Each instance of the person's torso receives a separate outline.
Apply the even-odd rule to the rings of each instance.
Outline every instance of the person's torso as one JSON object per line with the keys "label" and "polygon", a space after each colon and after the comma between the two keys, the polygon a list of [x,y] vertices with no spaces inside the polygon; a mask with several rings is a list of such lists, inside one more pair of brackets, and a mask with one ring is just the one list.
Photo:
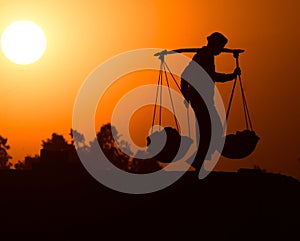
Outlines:
{"label": "person's torso", "polygon": [[[205,96],[207,101],[213,101],[214,91],[214,82],[209,82],[206,77],[203,73],[203,70],[197,65],[200,65],[205,71],[209,76],[211,76],[215,73],[214,56],[210,50],[206,47],[203,47],[195,54],[192,60],[184,70],[182,74],[182,78],[186,80],[193,86],[198,86],[200,90],[204,90],[202,94],[203,95]],[[213,78],[210,79],[213,81]]]}
{"label": "person's torso", "polygon": [[212,75],[214,72],[215,74],[214,56],[212,52],[206,47],[202,47],[194,56],[192,60],[199,64],[209,75]]}

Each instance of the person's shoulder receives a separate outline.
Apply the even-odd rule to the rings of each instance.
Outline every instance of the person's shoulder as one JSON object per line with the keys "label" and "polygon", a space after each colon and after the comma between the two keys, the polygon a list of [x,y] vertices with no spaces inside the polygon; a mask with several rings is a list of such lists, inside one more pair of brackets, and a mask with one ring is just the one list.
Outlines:
{"label": "person's shoulder", "polygon": [[202,58],[207,56],[207,57],[211,55],[211,53],[209,49],[209,47],[208,49],[205,45],[204,47],[198,49],[198,50],[195,55],[196,57],[196,58],[201,56]]}
{"label": "person's shoulder", "polygon": [[198,52],[207,52],[208,50],[207,46],[204,46],[200,48],[199,47]]}
{"label": "person's shoulder", "polygon": [[202,54],[200,55],[204,54],[208,54],[209,52],[209,48],[206,47],[206,46],[202,46],[204,47],[199,48],[196,53],[197,54]]}

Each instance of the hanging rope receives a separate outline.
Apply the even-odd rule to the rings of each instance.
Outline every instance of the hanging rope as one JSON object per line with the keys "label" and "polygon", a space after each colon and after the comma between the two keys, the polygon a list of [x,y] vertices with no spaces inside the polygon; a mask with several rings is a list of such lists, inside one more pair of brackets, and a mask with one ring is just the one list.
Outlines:
{"label": "hanging rope", "polygon": [[[177,87],[182,95],[183,95],[180,85],[179,85],[174,76],[172,73],[172,72],[166,62],[164,62],[164,66],[166,67],[172,78]],[[191,136],[190,129],[190,123],[189,108],[189,101],[186,110],[187,108],[187,116],[188,126],[188,130],[189,136]]]}
{"label": "hanging rope", "polygon": [[160,85],[162,73],[161,68],[162,70],[162,64],[161,62],[160,69],[158,79],[156,94],[154,109],[153,117],[152,122],[151,133],[152,135],[155,120],[156,110],[158,98],[159,90],[161,85]]}
{"label": "hanging rope", "polygon": [[[175,109],[173,100],[170,88],[168,76],[167,71],[169,72],[174,82],[181,93],[182,93],[181,89],[179,85],[171,71],[169,67],[164,60],[164,55],[160,55],[159,58],[161,61],[160,65],[160,69],[158,78],[156,94],[154,109],[153,117],[152,121],[151,134],[153,133],[153,129],[155,121],[157,105],[158,101],[158,95],[160,95],[159,100],[159,124],[159,128],[161,128],[162,119],[162,100],[163,96],[162,94],[163,78],[163,74],[165,77],[166,82],[168,89],[168,91],[171,103],[173,114],[177,130],[178,131],[179,131],[179,127],[177,118],[176,117]],[[189,121],[189,115],[188,117],[188,123]],[[189,134],[190,132],[190,127],[189,129]]]}
{"label": "hanging rope", "polygon": [[[233,87],[230,98],[227,111],[226,114],[226,121],[228,121],[230,111],[234,94],[237,81],[239,82],[240,86],[241,93],[242,97],[243,107],[245,119],[247,129],[253,130],[252,124],[249,112],[243,87],[241,79],[241,75],[239,75],[235,78],[234,82]],[[234,58],[236,58],[236,67],[239,68],[238,55]]]}
{"label": "hanging rope", "polygon": [[168,71],[173,79],[173,80],[181,93],[182,93],[181,89],[174,76],[171,71],[166,62],[164,62],[164,66],[168,69]]}
{"label": "hanging rope", "polygon": [[252,124],[248,108],[245,95],[244,92],[240,75],[239,76],[239,81],[241,89],[243,104],[243,105],[245,116],[247,129],[249,129],[250,126],[250,130],[253,130],[252,125]]}
{"label": "hanging rope", "polygon": [[237,80],[237,78],[235,78],[232,91],[231,94],[229,102],[228,107],[226,114],[226,121],[228,120],[231,107],[234,94]]}
{"label": "hanging rope", "polygon": [[164,65],[164,70],[167,86],[168,86],[168,90],[170,98],[172,109],[173,113],[176,126],[177,130],[179,130],[178,122],[176,116],[175,110],[172,97],[170,88],[168,78],[166,71],[166,69]]}

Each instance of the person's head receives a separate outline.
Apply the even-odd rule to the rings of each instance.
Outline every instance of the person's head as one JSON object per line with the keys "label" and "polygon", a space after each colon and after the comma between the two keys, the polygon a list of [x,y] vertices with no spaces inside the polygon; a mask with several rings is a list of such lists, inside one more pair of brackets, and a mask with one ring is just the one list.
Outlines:
{"label": "person's head", "polygon": [[207,38],[208,42],[207,47],[211,48],[213,52],[214,55],[216,55],[220,54],[223,49],[227,43],[228,41],[228,40],[225,36],[218,32],[214,32],[209,36]]}

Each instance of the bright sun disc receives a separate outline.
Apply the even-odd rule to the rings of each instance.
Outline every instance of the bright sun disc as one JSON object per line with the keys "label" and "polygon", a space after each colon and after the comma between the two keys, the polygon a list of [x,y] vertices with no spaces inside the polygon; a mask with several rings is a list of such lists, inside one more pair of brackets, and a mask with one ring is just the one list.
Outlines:
{"label": "bright sun disc", "polygon": [[39,26],[32,22],[28,21],[22,20],[13,23],[6,28],[2,34],[1,39],[1,47],[4,54],[9,60],[17,64],[25,65],[30,64],[38,60],[43,54],[46,48],[46,39],[45,35],[43,31]]}

